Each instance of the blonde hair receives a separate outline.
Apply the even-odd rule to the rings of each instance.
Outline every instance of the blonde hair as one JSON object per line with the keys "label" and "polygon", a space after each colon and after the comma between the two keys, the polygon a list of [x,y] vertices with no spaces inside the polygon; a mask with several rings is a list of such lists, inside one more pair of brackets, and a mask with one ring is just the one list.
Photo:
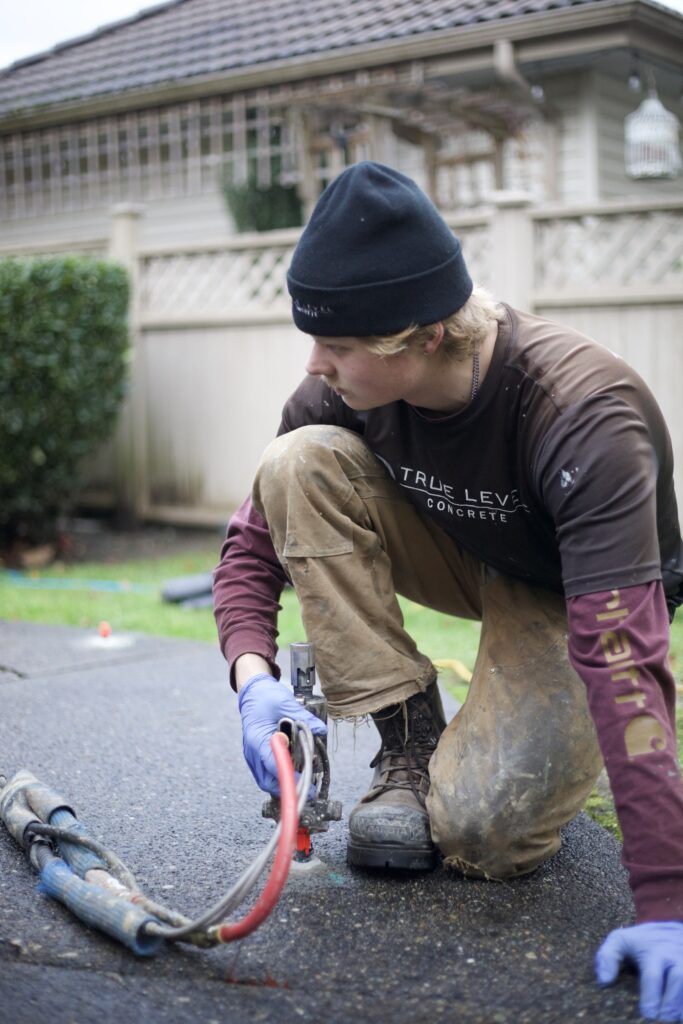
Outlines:
{"label": "blonde hair", "polygon": [[[441,349],[445,357],[453,361],[461,361],[472,355],[475,350],[479,348],[492,323],[503,321],[505,314],[503,307],[482,287],[475,285],[472,294],[465,304],[453,314],[442,321],[444,329],[444,337]],[[363,339],[370,351],[375,354],[387,356],[395,355],[411,346],[422,346],[434,333],[435,324],[421,326],[412,325],[397,333],[386,335],[373,335]]]}

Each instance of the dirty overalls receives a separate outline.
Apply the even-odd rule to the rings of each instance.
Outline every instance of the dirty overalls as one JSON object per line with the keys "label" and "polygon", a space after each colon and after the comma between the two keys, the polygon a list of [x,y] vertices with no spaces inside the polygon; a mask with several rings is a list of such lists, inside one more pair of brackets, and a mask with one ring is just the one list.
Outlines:
{"label": "dirty overalls", "polygon": [[350,718],[376,712],[427,689],[435,678],[435,668],[405,631],[396,592],[424,606],[458,617],[483,621],[480,646],[466,702],[441,735],[429,765],[429,792],[426,803],[432,837],[448,865],[473,876],[500,879],[528,873],[559,849],[559,829],[580,811],[601,769],[601,759],[583,685],[567,659],[565,600],[559,595],[495,573],[449,538],[439,527],[417,511],[359,436],[341,427],[306,426],[277,438],[265,451],[252,492],[255,506],[267,520],[274,547],[296,590],[308,639],[315,644],[318,672],[332,717]]}

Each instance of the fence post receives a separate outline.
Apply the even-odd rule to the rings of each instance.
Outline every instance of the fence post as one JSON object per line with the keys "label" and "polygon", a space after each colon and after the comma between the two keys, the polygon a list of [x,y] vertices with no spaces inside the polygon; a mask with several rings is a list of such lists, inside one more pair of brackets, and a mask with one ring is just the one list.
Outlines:
{"label": "fence post", "polygon": [[128,272],[131,290],[129,309],[129,330],[130,350],[128,387],[121,409],[114,442],[114,492],[116,517],[121,525],[130,527],[140,519],[146,503],[147,480],[146,466],[147,439],[144,413],[145,393],[140,331],[139,263],[138,259],[139,223],[144,208],[136,204],[122,203],[113,207],[107,257],[123,265]]}
{"label": "fence post", "polygon": [[523,310],[531,310],[533,301],[534,272],[533,223],[530,213],[532,197],[525,193],[506,191],[497,191],[490,196],[494,207],[491,223],[490,246],[491,282],[480,282],[489,287],[497,298]]}

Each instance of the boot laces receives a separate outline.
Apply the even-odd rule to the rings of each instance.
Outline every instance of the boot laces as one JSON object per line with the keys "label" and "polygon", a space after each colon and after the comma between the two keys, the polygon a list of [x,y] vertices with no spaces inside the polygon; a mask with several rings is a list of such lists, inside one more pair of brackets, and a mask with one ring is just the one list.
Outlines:
{"label": "boot laces", "polygon": [[374,789],[374,796],[391,789],[410,789],[420,804],[424,807],[429,788],[429,777],[428,766],[430,758],[436,748],[443,727],[428,698],[422,694],[417,694],[385,715],[378,714],[373,716],[382,737],[380,749],[371,762],[370,768],[379,765],[380,779]]}

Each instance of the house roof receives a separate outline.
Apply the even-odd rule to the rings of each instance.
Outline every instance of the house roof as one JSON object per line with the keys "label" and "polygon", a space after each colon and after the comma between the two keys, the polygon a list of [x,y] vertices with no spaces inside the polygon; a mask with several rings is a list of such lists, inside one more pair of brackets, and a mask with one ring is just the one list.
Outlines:
{"label": "house roof", "polygon": [[293,63],[343,50],[362,49],[412,37],[433,35],[479,24],[523,19],[563,9],[613,5],[615,0],[171,0],[86,35],[63,43],[46,52],[18,61],[0,72],[0,117],[149,89],[272,64]]}
{"label": "house roof", "polygon": [[[560,28],[560,14],[581,16],[583,11],[617,15],[637,5],[621,0],[174,0],[141,10],[137,15],[105,26],[92,33],[62,43],[47,51],[21,60],[0,71],[0,118],[8,119],[92,103],[142,93],[159,93],[159,89],[236,77],[239,72],[300,67],[343,53],[365,53],[383,46],[418,40],[434,44],[483,26],[522,26],[543,20]],[[645,0],[644,7],[663,9],[653,0]],[[666,9],[667,14],[682,21],[681,17]]]}

